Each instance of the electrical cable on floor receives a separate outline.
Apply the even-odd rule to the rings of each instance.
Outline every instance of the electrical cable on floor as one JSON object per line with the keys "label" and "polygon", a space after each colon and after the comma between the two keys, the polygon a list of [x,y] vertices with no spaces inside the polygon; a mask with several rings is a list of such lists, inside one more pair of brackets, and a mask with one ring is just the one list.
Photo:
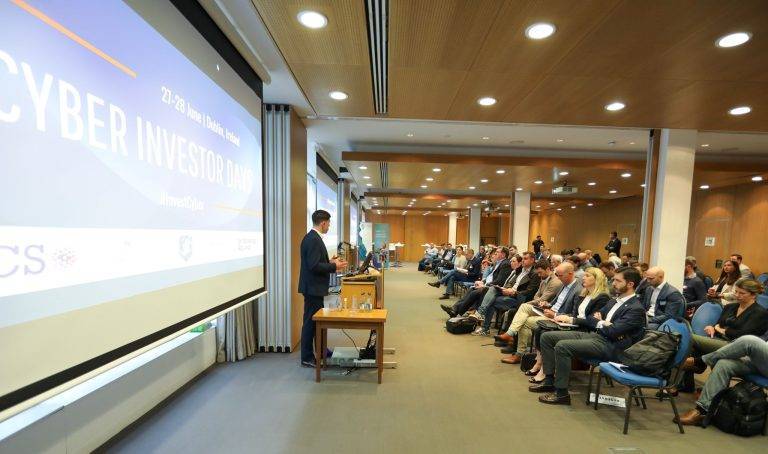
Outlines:
{"label": "electrical cable on floor", "polygon": [[[350,375],[350,374],[358,369],[356,365],[350,368],[349,368],[340,375],[346,376]],[[353,338],[343,329],[342,330],[342,331],[349,339],[353,344],[357,352],[358,351],[359,353],[359,349],[356,344]]]}

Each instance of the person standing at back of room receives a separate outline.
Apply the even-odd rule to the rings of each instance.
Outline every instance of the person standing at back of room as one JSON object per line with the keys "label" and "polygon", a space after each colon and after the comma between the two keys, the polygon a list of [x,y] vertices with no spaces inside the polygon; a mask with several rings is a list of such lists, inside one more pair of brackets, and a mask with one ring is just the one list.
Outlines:
{"label": "person standing at back of room", "polygon": [[612,231],[610,237],[608,244],[604,248],[609,254],[614,253],[618,256],[620,255],[621,245],[621,240],[618,239],[617,231]]}
{"label": "person standing at back of room", "polygon": [[314,368],[316,359],[314,357],[313,343],[315,336],[315,323],[312,319],[313,315],[324,306],[324,297],[329,294],[330,274],[346,267],[348,263],[334,256],[329,260],[327,251],[321,236],[329,231],[331,214],[324,210],[317,210],[312,215],[313,228],[306,234],[301,243],[300,250],[301,260],[298,292],[304,295],[304,308],[303,323],[301,335],[301,366]]}

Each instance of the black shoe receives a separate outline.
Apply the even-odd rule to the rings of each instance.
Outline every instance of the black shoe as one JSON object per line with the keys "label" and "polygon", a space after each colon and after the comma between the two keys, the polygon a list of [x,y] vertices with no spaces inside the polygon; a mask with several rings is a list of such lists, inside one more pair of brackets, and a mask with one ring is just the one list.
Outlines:
{"label": "black shoe", "polygon": [[513,354],[517,353],[517,349],[507,344],[507,345],[502,348],[501,349],[501,353],[504,354]]}
{"label": "black shoe", "polygon": [[571,403],[570,395],[568,394],[562,396],[558,396],[555,394],[547,394],[538,397],[538,401],[542,403],[554,405],[570,405]]}
{"label": "black shoe", "polygon": [[443,300],[451,298],[450,297],[450,295],[446,294],[444,294],[442,295],[437,299]]}
{"label": "black shoe", "polygon": [[[509,343],[506,341],[505,341],[498,340],[494,341],[494,346],[497,347],[505,348],[509,346]],[[512,354],[516,353],[516,350],[515,352],[511,352]]]}
{"label": "black shoe", "polygon": [[301,361],[301,366],[303,367],[312,368],[316,368],[316,364],[315,360],[310,360],[312,361]]}
{"label": "black shoe", "polygon": [[430,282],[427,284],[433,287],[438,288],[440,287],[440,283],[438,282]]}
{"label": "black shoe", "polygon": [[452,307],[442,304],[440,306],[451,318],[456,317],[456,314]]}
{"label": "black shoe", "polygon": [[540,384],[539,385],[535,385],[529,386],[528,391],[536,393],[552,392],[556,391],[554,385]]}

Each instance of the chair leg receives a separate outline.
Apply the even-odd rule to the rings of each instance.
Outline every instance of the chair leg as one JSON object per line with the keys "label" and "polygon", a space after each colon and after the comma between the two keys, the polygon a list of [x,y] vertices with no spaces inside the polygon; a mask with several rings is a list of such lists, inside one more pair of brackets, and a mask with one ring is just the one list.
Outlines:
{"label": "chair leg", "polygon": [[614,385],[611,377],[607,376],[604,376],[605,380],[606,380],[606,384],[607,384],[612,387],[614,387]]}
{"label": "chair leg", "polygon": [[589,400],[592,389],[593,379],[595,366],[591,365],[590,364],[589,376],[588,389],[586,395],[586,400],[585,404],[588,406],[590,405],[590,401]]}
{"label": "chair leg", "polygon": [[633,393],[634,388],[630,386],[625,403],[625,416],[623,432],[626,435],[628,432],[628,428],[630,412],[632,405],[632,398],[634,395],[634,391]]}
{"label": "chair leg", "polygon": [[677,422],[678,427],[681,434],[684,434],[684,430],[679,417],[678,411],[676,406],[675,397],[670,394],[669,393],[670,398],[670,402],[672,407],[675,419]]}
{"label": "chair leg", "polygon": [[645,398],[645,397],[642,391],[642,388],[637,388],[637,395],[639,398],[642,404],[642,406],[644,410],[647,409]]}
{"label": "chair leg", "polygon": [[[598,406],[598,402],[600,393],[602,374],[599,370],[598,375],[595,394],[594,410],[597,410]],[[587,399],[589,399],[589,396],[587,396]]]}

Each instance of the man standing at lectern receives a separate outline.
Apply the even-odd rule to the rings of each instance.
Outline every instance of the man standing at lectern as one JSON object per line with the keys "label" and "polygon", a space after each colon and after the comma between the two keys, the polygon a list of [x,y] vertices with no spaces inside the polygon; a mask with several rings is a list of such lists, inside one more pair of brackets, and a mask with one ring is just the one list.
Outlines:
{"label": "man standing at lectern", "polygon": [[334,256],[330,261],[321,235],[329,231],[331,214],[324,210],[317,210],[312,215],[313,228],[305,236],[300,245],[301,263],[298,292],[304,294],[304,306],[303,325],[301,335],[301,366],[315,368],[313,344],[315,336],[315,323],[312,319],[313,315],[324,306],[324,296],[328,295],[331,274],[346,267],[348,263]]}

